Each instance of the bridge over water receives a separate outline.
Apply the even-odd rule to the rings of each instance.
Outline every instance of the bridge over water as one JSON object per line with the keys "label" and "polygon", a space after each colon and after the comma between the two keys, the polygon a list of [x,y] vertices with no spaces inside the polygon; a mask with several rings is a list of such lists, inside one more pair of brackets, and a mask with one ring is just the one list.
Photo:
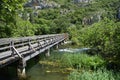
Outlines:
{"label": "bridge over water", "polygon": [[58,43],[59,44],[63,42],[68,38],[68,34],[52,34],[50,35],[44,35],[29,37],[13,38],[4,38],[0,39],[0,68],[4,67],[10,64],[16,62],[14,61],[18,61],[18,69],[17,67],[18,75],[22,77],[26,76],[25,75],[25,72],[26,62],[32,58],[36,56],[45,51],[46,52],[45,54],[46,56],[50,56],[50,53],[49,52],[51,47],[55,46],[58,47]]}

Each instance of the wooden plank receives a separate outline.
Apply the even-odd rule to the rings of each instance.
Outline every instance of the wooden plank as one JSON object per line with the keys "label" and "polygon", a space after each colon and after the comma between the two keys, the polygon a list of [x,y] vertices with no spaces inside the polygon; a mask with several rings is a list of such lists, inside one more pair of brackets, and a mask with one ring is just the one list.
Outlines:
{"label": "wooden plank", "polygon": [[65,39],[60,39],[60,40],[51,45],[46,46],[45,48],[41,49],[39,51],[33,52],[35,53],[28,55],[30,56],[25,57],[26,62],[27,61],[32,58],[43,52],[48,49],[57,44],[64,40]]}
{"label": "wooden plank", "polygon": [[11,55],[12,51],[8,51],[0,53],[0,59]]}
{"label": "wooden plank", "polygon": [[[0,39],[0,45],[1,46],[0,49],[1,50],[0,55],[0,66],[3,65],[1,66],[7,65],[11,63],[10,60],[13,62],[19,59],[19,57],[15,52],[12,57],[11,53],[12,55],[12,51],[9,50],[4,52],[5,49],[9,49],[10,46],[7,46],[11,44],[9,43],[12,41],[16,44],[10,45],[12,46],[14,46],[15,50],[22,55],[24,55],[23,58],[24,56],[26,61],[36,56],[42,52],[43,52],[48,49],[57,44],[61,42],[67,38],[65,35],[66,34],[53,34],[51,35],[46,35],[34,36],[30,37],[16,38],[8,38]],[[29,46],[32,47],[29,51]],[[1,45],[5,45],[3,48]],[[29,42],[30,44],[30,45],[28,44]],[[7,45],[5,44],[9,44]],[[40,45],[42,46],[39,46]]]}

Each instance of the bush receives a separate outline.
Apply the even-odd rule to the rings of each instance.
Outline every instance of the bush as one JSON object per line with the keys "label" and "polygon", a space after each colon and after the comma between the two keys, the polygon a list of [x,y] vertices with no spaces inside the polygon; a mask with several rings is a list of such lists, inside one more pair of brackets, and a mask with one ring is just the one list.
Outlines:
{"label": "bush", "polygon": [[15,37],[20,37],[23,36],[21,37],[28,36],[33,36],[35,31],[35,27],[28,21],[22,20],[22,19],[18,17],[18,21],[17,19],[16,24],[12,30],[12,36]]}
{"label": "bush", "polygon": [[80,42],[81,42],[87,47],[93,48],[97,50],[97,52],[102,54],[105,59],[106,59],[110,62],[115,62],[113,63],[119,64],[120,60],[118,56],[120,56],[119,51],[120,53],[120,34],[119,29],[120,31],[120,25],[119,27],[120,23],[118,22],[119,23],[115,23],[115,22],[108,19],[104,19],[104,20],[100,22],[95,24],[90,27],[82,29],[80,32],[81,33],[79,38]]}
{"label": "bush", "polygon": [[88,54],[82,53],[66,53],[62,55],[61,61],[61,65],[65,67],[81,68],[89,68],[96,69],[97,67],[101,67],[105,65],[105,61],[99,56],[95,55],[96,56],[89,56]]}
{"label": "bush", "polygon": [[103,69],[104,70],[90,71],[86,71],[84,70],[81,72],[80,73],[76,71],[73,72],[69,75],[68,80],[120,80],[120,75],[119,74],[115,74],[111,71],[110,71]]}

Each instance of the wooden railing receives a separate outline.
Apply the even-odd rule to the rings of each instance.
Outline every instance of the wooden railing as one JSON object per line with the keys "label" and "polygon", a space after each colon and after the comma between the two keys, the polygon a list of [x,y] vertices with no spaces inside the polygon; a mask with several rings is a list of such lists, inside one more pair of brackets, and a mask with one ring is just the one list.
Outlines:
{"label": "wooden railing", "polygon": [[22,58],[23,60],[23,57],[25,61],[26,61],[41,53],[42,52],[43,52],[53,46],[57,44],[58,44],[66,39],[67,39],[68,35],[69,34],[54,34],[50,35],[44,35],[29,37],[13,38],[6,38],[0,39],[0,67],[2,67],[14,62],[14,61],[18,60]]}

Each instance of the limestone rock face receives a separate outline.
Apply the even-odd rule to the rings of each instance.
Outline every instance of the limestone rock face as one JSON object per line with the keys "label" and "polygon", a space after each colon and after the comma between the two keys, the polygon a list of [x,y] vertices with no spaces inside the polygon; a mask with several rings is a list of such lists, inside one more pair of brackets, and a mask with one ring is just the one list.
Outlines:
{"label": "limestone rock face", "polygon": [[93,0],[73,0],[74,3],[89,3]]}
{"label": "limestone rock face", "polygon": [[117,16],[119,20],[120,18],[120,7],[118,10],[118,15]]}
{"label": "limestone rock face", "polygon": [[32,0],[30,1],[23,6],[28,7],[30,7],[34,9],[38,9],[51,8],[55,8],[60,7],[60,5],[52,1],[44,0]]}
{"label": "limestone rock face", "polygon": [[96,14],[92,14],[91,16],[84,17],[82,20],[82,24],[84,25],[88,25],[92,24],[96,22],[98,22],[102,19],[101,18],[102,13],[94,13]]}

